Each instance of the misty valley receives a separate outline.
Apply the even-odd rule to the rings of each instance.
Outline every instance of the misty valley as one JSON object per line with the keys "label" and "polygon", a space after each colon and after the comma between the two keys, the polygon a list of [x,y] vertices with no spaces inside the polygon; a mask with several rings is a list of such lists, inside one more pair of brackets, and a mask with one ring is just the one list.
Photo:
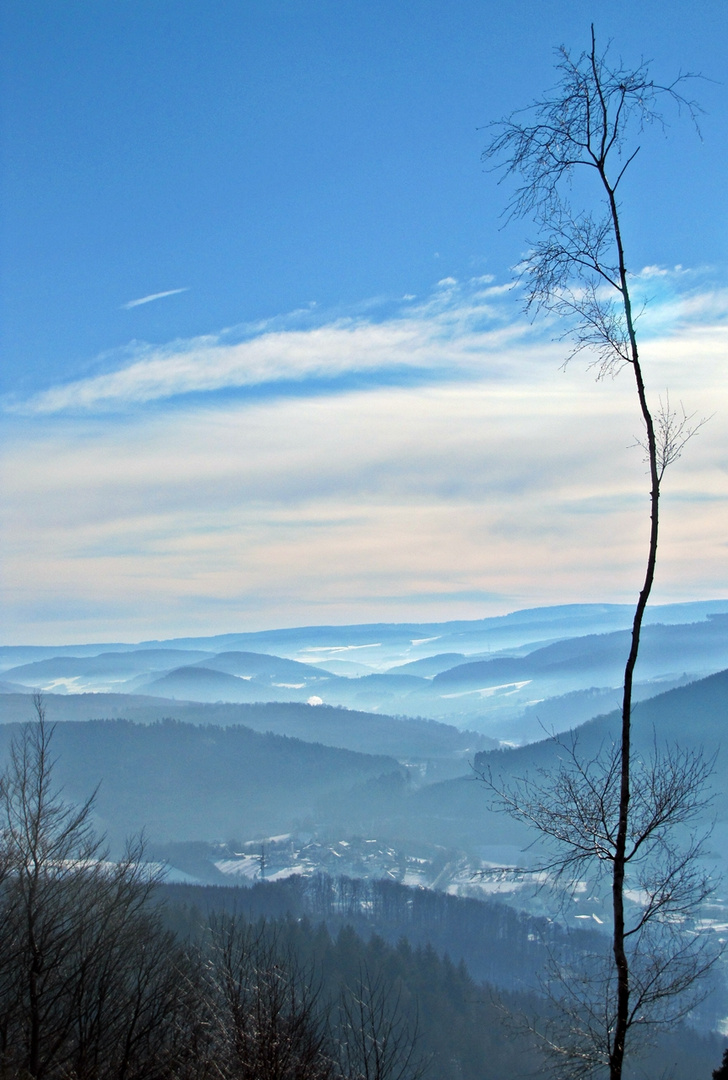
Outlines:
{"label": "misty valley", "polygon": [[[1,648],[0,751],[5,762],[34,713],[33,694],[39,692],[52,736],[53,778],[65,801],[80,807],[93,791],[92,824],[118,859],[129,837],[144,835],[144,861],[158,877],[163,917],[176,938],[191,939],[232,912],[249,927],[262,924],[315,967],[329,988],[359,965],[395,982],[420,1011],[419,1046],[437,1076],[495,1077],[539,1068],[535,1036],[516,1036],[521,1013],[548,1013],[548,965],[590,956],[606,946],[611,912],[606,882],[547,881],[541,848],[525,825],[502,811],[492,784],[551,772],[573,745],[588,760],[618,740],[620,683],[632,609],[617,605],[573,605],[529,610],[477,621],[305,628],[166,641]],[[728,601],[650,607],[636,674],[635,754],[661,747],[700,748],[710,759],[710,796],[693,827],[711,833],[703,861],[716,878],[728,862],[728,765],[720,749],[728,718]],[[722,1053],[721,1035],[728,1029],[728,986],[723,959],[710,974],[708,992],[677,1027],[647,1052],[651,1069],[673,1067],[675,1079],[707,1075]],[[721,948],[728,926],[728,902],[718,890],[679,930],[689,936],[697,925]],[[634,912],[645,902],[636,892],[627,899]]]}

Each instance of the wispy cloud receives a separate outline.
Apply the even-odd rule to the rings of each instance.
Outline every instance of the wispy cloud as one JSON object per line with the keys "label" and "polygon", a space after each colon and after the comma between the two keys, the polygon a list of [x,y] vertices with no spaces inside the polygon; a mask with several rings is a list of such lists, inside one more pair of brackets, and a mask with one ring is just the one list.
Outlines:
{"label": "wispy cloud", "polygon": [[288,325],[274,324],[173,342],[164,347],[139,347],[133,360],[114,370],[45,390],[21,406],[28,411],[42,414],[124,408],[193,393],[221,392],[282,383],[317,383],[379,373],[391,379],[393,371],[437,379],[459,379],[489,365],[494,377],[505,378],[506,370],[500,359],[517,340],[533,346],[544,335],[525,320],[513,321],[513,306],[506,287],[488,286],[479,279],[460,287],[454,279],[443,279],[424,302],[399,304],[393,311],[384,305],[356,316],[328,318],[309,309],[291,314]]}
{"label": "wispy cloud", "polygon": [[[443,283],[422,301],[318,322],[311,311],[236,331],[143,351],[117,370],[48,391],[5,418],[2,461],[5,609],[18,637],[60,636],[50,612],[64,612],[67,637],[108,636],[112,624],[128,637],[317,622],[375,621],[379,618],[458,618],[538,603],[631,598],[630,588],[641,572],[648,498],[642,455],[633,445],[641,427],[629,374],[597,384],[578,361],[560,371],[565,346],[549,341],[553,328],[523,321],[513,296],[490,282]],[[669,391],[697,416],[717,413],[666,478],[659,598],[683,599],[727,593],[728,451],[725,306],[719,289],[674,297],[668,275],[651,274],[645,287],[663,283],[642,348],[651,394]],[[298,380],[302,392],[201,396],[200,392]],[[315,392],[316,379],[342,377],[336,394]],[[417,378],[386,381],[393,368],[419,373]],[[370,371],[371,380],[345,379],[357,371]]]}
{"label": "wispy cloud", "polygon": [[168,290],[153,294],[147,295],[143,297],[129,301],[121,305],[122,310],[128,310],[160,299],[189,291],[189,286],[175,289]]}
{"label": "wispy cloud", "polygon": [[[628,378],[598,385],[576,366],[562,374],[554,356],[543,365],[548,378],[520,385],[479,383],[387,388],[331,396],[188,405],[174,410],[84,420],[56,415],[42,424],[16,416],[6,439],[3,483],[4,567],[7,623],[37,637],[46,605],[66,599],[93,606],[94,615],[68,632],[81,637],[107,634],[117,620],[138,636],[154,637],[184,629],[368,621],[412,617],[413,604],[424,618],[466,617],[540,603],[629,598],[629,586],[640,577],[648,499],[641,453],[630,448],[638,421]],[[661,598],[675,599],[726,593],[728,510],[723,467],[728,449],[724,425],[714,422],[704,429],[669,478],[665,491],[666,522],[660,569]],[[502,597],[485,606],[483,594]],[[692,376],[705,375],[698,360]]]}
{"label": "wispy cloud", "polygon": [[[535,379],[540,369],[547,378],[543,357],[565,349],[551,340],[559,329],[543,317],[533,322],[522,315],[511,284],[494,284],[490,278],[474,278],[461,284],[451,277],[440,280],[429,295],[414,304],[408,297],[394,304],[374,300],[352,315],[330,314],[309,307],[269,321],[154,347],[141,345],[125,350],[112,370],[44,390],[25,402],[13,402],[12,410],[36,414],[77,413],[129,409],[191,394],[231,394],[265,386],[269,393],[319,394],[326,389],[342,392],[364,376],[363,388],[409,382],[432,383],[488,379],[494,383]],[[665,271],[649,266],[634,280],[635,297],[648,301],[641,323],[643,341],[711,334],[723,349],[728,317],[728,289],[700,286],[683,269]],[[137,305],[157,297],[130,302]],[[681,291],[686,276],[692,279]]]}

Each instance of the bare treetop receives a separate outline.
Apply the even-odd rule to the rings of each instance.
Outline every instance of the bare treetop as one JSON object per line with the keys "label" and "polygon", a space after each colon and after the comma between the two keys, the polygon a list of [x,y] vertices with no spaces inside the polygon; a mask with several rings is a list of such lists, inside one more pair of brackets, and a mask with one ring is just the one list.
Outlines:
{"label": "bare treetop", "polygon": [[[633,360],[629,328],[624,309],[628,297],[627,274],[618,213],[617,192],[625,173],[639,152],[641,132],[649,125],[667,126],[665,109],[687,112],[696,127],[701,107],[684,93],[687,84],[699,76],[688,72],[663,85],[651,78],[646,61],[631,69],[610,63],[610,46],[598,53],[592,25],[591,48],[575,57],[563,46],[557,51],[560,80],[546,96],[503,120],[489,125],[492,136],[482,155],[501,174],[501,181],[516,176],[519,181],[505,209],[506,218],[532,217],[537,230],[529,252],[520,268],[526,289],[526,307],[549,310],[569,321],[568,335],[576,342],[571,355],[587,347],[595,350],[600,376],[613,373]],[[596,173],[598,195],[575,209],[571,198],[575,170],[586,167]]]}

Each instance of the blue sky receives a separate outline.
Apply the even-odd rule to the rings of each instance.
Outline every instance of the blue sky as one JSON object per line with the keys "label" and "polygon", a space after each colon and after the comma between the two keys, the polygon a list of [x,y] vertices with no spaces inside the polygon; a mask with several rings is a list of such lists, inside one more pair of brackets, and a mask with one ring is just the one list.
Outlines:
{"label": "blue sky", "polygon": [[658,599],[685,600],[728,594],[725,409],[728,218],[726,198],[728,8],[722,0],[672,3],[566,0],[363,2],[296,0],[58,3],[11,0],[3,8],[2,140],[2,436],[5,641],[128,639],[320,622],[475,617],[544,602],[632,599],[638,584],[644,538],[644,471],[633,437],[640,432],[627,375],[602,385],[578,361],[562,372],[555,327],[525,320],[510,285],[512,267],[526,250],[527,225],[501,226],[505,192],[479,161],[488,122],[526,104],[553,82],[553,47],[587,45],[590,20],[629,64],[651,58],[656,76],[701,71],[702,141],[686,122],[648,133],[624,196],[624,223],[636,290],[651,303],[643,323],[649,387],[712,419],[674,470],[667,491]]}

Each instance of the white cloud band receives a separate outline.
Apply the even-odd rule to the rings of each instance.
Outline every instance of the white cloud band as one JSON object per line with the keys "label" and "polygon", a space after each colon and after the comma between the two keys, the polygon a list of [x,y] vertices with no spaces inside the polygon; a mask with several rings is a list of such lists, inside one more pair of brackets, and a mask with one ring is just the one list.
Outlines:
{"label": "white cloud band", "polygon": [[[2,516],[6,615],[18,638],[58,637],[141,636],[309,622],[470,616],[534,603],[631,598],[642,567],[647,519],[646,480],[640,452],[630,448],[640,428],[629,371],[598,385],[578,361],[561,372],[565,346],[542,341],[543,331],[514,316],[513,297],[473,284],[466,295],[447,282],[427,301],[380,320],[344,319],[305,329],[263,328],[247,340],[228,344],[222,336],[146,354],[120,370],[49,390],[5,420]],[[728,594],[728,451],[725,292],[704,290],[676,300],[667,293],[656,296],[642,347],[651,394],[665,391],[700,415],[716,413],[667,477],[658,586],[662,600]],[[337,395],[306,392],[306,381],[395,367],[433,376],[395,384],[340,385]],[[193,391],[227,389],[285,379],[302,381],[301,395],[189,398],[167,410],[164,399]],[[156,402],[155,409],[134,409],[135,402]]]}

